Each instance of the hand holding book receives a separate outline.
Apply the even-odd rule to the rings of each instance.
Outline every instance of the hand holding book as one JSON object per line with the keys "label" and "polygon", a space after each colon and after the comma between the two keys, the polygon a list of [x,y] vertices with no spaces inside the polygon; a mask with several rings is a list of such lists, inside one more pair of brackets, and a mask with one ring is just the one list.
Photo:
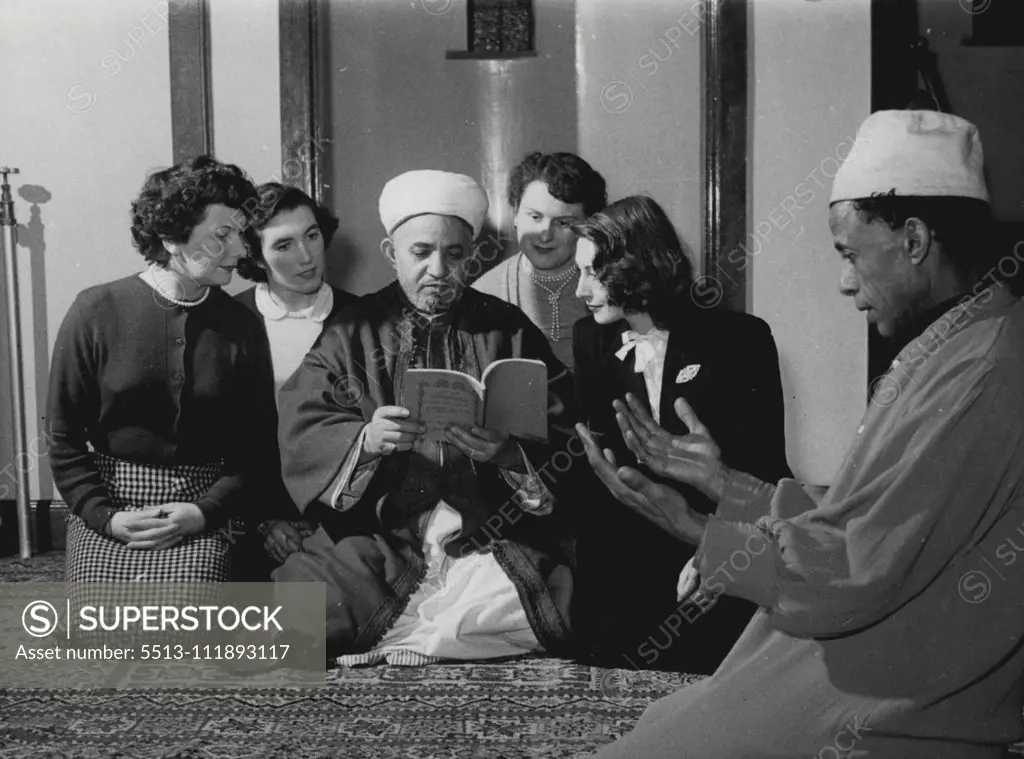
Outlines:
{"label": "hand holding book", "polygon": [[504,468],[518,468],[522,462],[522,455],[518,445],[509,435],[480,428],[474,425],[467,430],[458,426],[450,426],[446,433],[446,438],[474,462],[491,463]]}
{"label": "hand holding book", "polygon": [[360,455],[360,464],[378,456],[389,455],[396,451],[411,451],[417,437],[426,432],[426,426],[418,422],[409,420],[410,411],[400,406],[381,406],[375,410],[370,422],[365,428],[363,438],[363,449]]}
{"label": "hand holding book", "polygon": [[436,442],[452,440],[446,435],[449,428],[457,427],[468,433],[474,428],[526,440],[547,440],[548,420],[547,368],[543,362],[531,359],[503,359],[490,363],[479,380],[465,373],[441,369],[410,369],[405,375],[403,400],[410,413],[410,419],[427,425],[425,439]]}

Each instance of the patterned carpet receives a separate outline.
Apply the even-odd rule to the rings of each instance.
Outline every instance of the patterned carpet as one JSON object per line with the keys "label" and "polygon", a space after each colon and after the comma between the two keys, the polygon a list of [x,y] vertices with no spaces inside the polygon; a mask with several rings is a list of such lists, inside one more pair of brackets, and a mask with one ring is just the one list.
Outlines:
{"label": "patterned carpet", "polygon": [[[677,674],[600,669],[562,660],[540,658],[501,663],[446,665],[410,668],[383,666],[329,671],[326,689],[276,688],[221,691],[189,689],[162,678],[162,689],[70,691],[0,690],[0,759],[431,759],[569,759],[585,757],[630,730],[648,704],[698,677]],[[63,575],[63,553],[48,553],[29,560],[0,559],[0,583],[59,581]],[[1023,743],[1011,749],[1006,758],[1024,756]]]}
{"label": "patterned carpet", "polygon": [[[139,759],[473,759],[557,759],[586,756],[630,730],[648,704],[694,678],[683,675],[599,669],[554,659],[531,659],[512,662],[400,668],[387,666],[329,671],[327,689],[257,689],[217,691],[174,688],[173,680],[160,690],[33,691],[0,689],[0,758]],[[62,578],[64,555],[52,552],[27,561],[0,558],[0,582],[51,582]]]}

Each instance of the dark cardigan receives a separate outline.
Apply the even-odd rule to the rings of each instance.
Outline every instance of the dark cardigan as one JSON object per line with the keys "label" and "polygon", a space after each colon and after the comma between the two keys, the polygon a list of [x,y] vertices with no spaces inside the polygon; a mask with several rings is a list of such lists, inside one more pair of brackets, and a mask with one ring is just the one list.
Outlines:
{"label": "dark cardigan", "polygon": [[204,303],[184,309],[165,299],[136,274],[90,288],[79,294],[65,317],[56,340],[50,371],[48,410],[51,467],[54,480],[72,512],[81,516],[91,528],[101,533],[116,510],[88,449],[129,461],[156,466],[206,463],[223,458],[225,466],[219,480],[197,501],[211,530],[225,523],[228,517],[248,514],[255,494],[267,494],[266,474],[277,452],[272,373],[266,341],[260,341],[260,323],[218,288],[212,288]]}

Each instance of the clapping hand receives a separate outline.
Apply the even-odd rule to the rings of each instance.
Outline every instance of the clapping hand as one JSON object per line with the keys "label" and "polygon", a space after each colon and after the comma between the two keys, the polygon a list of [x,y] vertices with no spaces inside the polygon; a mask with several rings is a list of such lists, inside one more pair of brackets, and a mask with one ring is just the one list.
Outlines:
{"label": "clapping hand", "polygon": [[617,400],[613,402],[617,421],[627,446],[639,462],[647,466],[654,474],[694,486],[716,503],[721,499],[727,471],[721,460],[720,450],[708,431],[684,399],[678,398],[673,406],[676,414],[689,430],[689,434],[678,436],[669,433],[656,424],[647,411],[632,394],[627,394],[625,403]]}
{"label": "clapping hand", "polygon": [[597,475],[617,500],[648,519],[681,541],[692,544],[700,543],[707,517],[692,509],[682,495],[669,486],[654,482],[634,469],[626,467],[617,468],[613,452],[607,449],[601,451],[586,426],[577,423],[576,430],[584,444],[588,460]]}

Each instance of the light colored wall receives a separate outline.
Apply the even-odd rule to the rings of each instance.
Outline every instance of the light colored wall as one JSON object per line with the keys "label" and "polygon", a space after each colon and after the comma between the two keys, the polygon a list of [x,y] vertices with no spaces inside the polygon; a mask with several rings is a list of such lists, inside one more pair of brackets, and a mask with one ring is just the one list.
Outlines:
{"label": "light colored wall", "polygon": [[437,168],[469,174],[481,181],[491,201],[490,224],[509,233],[511,216],[504,199],[508,169],[529,150],[575,151],[577,123],[575,89],[574,0],[539,0],[535,3],[537,58],[501,61],[445,60],[446,50],[466,50],[466,0],[421,0],[332,0],[328,10],[329,45],[326,56],[329,98],[326,109],[334,142],[325,165],[329,196],[342,224],[328,257],[328,276],[333,283],[359,293],[376,290],[394,278],[378,249],[383,233],[376,204],[386,180],[411,169]]}
{"label": "light colored wall", "polygon": [[[491,223],[507,227],[503,171],[527,149],[578,151],[606,175],[611,198],[647,191],[663,204],[694,251],[700,247],[700,19],[690,4],[656,0],[538,1],[538,59],[497,63],[444,60],[444,50],[465,47],[464,1],[411,4],[402,0],[333,0],[329,10],[332,76],[337,78],[330,109],[336,148],[324,163],[343,239],[332,248],[331,280],[361,293],[380,286],[392,276],[379,260],[376,198],[386,178],[415,166],[440,166],[480,176],[495,203]],[[24,229],[19,254],[30,439],[36,438],[44,409],[46,371],[54,335],[74,296],[84,287],[135,272],[142,262],[130,244],[128,209],[146,174],[172,161],[166,6],[153,0],[112,0],[87,7],[58,0],[6,0],[0,7],[0,67],[19,74],[0,80],[1,101],[13,105],[0,122],[0,160],[22,168],[13,187],[42,186],[52,197],[36,206],[19,197],[15,209]],[[836,292],[837,269],[827,225],[827,176],[869,109],[870,71],[869,7],[861,0],[752,2],[750,216],[752,261],[751,310],[770,322],[779,345],[786,393],[790,462],[800,476],[819,485],[829,482],[864,407],[866,334],[862,320]],[[214,0],[211,7],[215,153],[240,164],[259,182],[280,176],[276,0]],[[5,321],[0,313],[0,466],[11,460]],[[34,468],[32,498],[52,496],[51,484]],[[781,206],[790,195],[799,201],[790,215]]]}
{"label": "light colored wall", "polygon": [[[30,448],[35,450],[45,408],[47,368],[55,334],[76,293],[91,285],[125,276],[141,268],[142,259],[132,246],[129,231],[130,204],[149,170],[168,165],[172,157],[167,23],[167,3],[154,0],[107,0],[86,6],[67,0],[4,0],[0,8],[0,95],[5,110],[0,123],[0,161],[18,166],[22,173],[13,178],[18,222],[25,226],[18,250],[24,360],[26,368],[26,410]],[[53,491],[45,461],[34,461],[31,476],[31,498],[50,497]],[[10,408],[2,408],[0,467],[11,462]],[[16,194],[29,186],[44,188],[49,200],[35,206]],[[1,361],[4,386],[0,395],[9,404],[6,340]]]}
{"label": "light colored wall", "polygon": [[839,158],[847,156],[860,123],[870,113],[870,4],[861,0],[810,2],[803,0],[757,0],[751,4],[751,52],[749,63],[751,149],[748,250],[753,254],[750,278],[752,312],[770,323],[779,348],[787,410],[788,461],[798,477],[812,484],[829,485],[866,406],[867,331],[862,317],[838,291],[838,262],[828,225],[828,199]]}
{"label": "light colored wall", "polygon": [[[214,152],[218,159],[238,165],[248,172],[254,183],[288,180],[282,176],[281,155],[279,35],[279,0],[212,0],[210,8],[211,84],[212,88]],[[224,290],[233,294],[250,287],[251,283],[236,276]]]}
{"label": "light colored wall", "polygon": [[610,201],[632,194],[649,194],[665,208],[680,234],[695,254],[700,250],[702,223],[701,198],[702,169],[701,100],[702,85],[699,4],[674,0],[586,0],[577,4],[576,18],[579,136],[580,153],[607,178]]}

